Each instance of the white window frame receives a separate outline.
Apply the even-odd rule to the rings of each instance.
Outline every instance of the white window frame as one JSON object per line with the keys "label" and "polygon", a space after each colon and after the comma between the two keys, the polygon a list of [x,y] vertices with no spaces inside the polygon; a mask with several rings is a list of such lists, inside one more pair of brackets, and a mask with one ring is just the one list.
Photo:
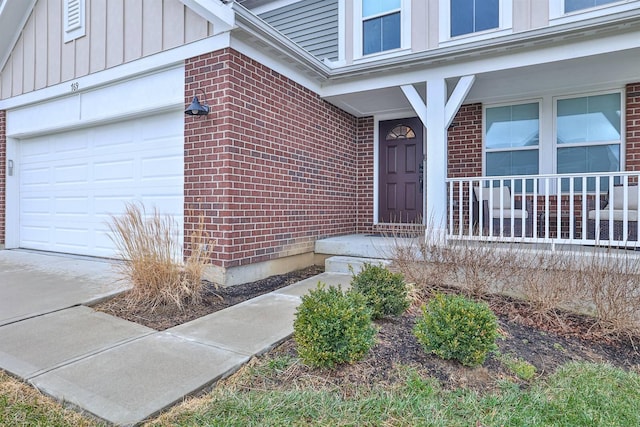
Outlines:
{"label": "white window frame", "polygon": [[[63,17],[64,31],[64,42],[66,43],[86,35],[86,7],[85,0],[64,0],[64,13]],[[77,15],[72,21],[71,19],[73,11],[77,8]]]}
{"label": "white window frame", "polygon": [[549,21],[550,25],[556,25],[588,19],[626,11],[640,7],[640,0],[621,0],[607,4],[583,9],[565,13],[564,8],[565,0],[549,0]]}
{"label": "white window frame", "polygon": [[499,0],[499,24],[497,28],[451,37],[451,23],[450,18],[451,4],[451,0],[439,0],[439,19],[440,27],[439,34],[440,46],[445,46],[471,42],[493,38],[512,33],[513,21],[513,0]]}
{"label": "white window frame", "polygon": [[[625,161],[626,155],[626,95],[624,89],[616,89],[614,90],[604,90],[595,92],[581,93],[557,96],[553,97],[553,107],[552,111],[553,127],[553,135],[552,139],[553,153],[553,173],[557,173],[557,154],[559,148],[565,148],[589,146],[599,146],[620,144],[620,159],[619,170],[624,171],[626,167]],[[617,92],[620,96],[620,139],[617,141],[596,141],[580,143],[576,143],[558,144],[557,139],[557,105],[559,100],[574,99],[583,98],[592,96],[616,94]]]}
{"label": "white window frame", "polygon": [[[538,164],[539,174],[557,174],[557,152],[558,148],[592,145],[607,145],[620,144],[620,171],[626,171],[626,93],[624,88],[612,87],[594,91],[576,92],[553,95],[546,95],[541,98],[508,100],[498,103],[483,104],[482,135],[482,176],[486,177],[487,168],[486,161],[486,108],[517,105],[537,102],[539,106],[539,136],[538,151],[539,155]],[[603,95],[619,93],[621,98],[621,117],[620,141],[608,141],[568,144],[557,144],[557,100],[581,98],[591,96]],[[551,192],[555,192],[556,188],[552,185]]]}
{"label": "white window frame", "polygon": [[[493,104],[483,104],[482,109],[482,176],[487,178],[487,153],[513,151],[538,150],[538,174],[542,173],[541,169],[542,157],[541,153],[542,149],[543,111],[542,106],[543,102],[542,99],[537,98],[535,99],[520,100],[512,102],[505,102]],[[525,147],[507,147],[499,149],[487,149],[486,144],[486,127],[487,109],[528,104],[534,104],[534,103],[538,104],[538,144],[535,149],[529,146]]]}
{"label": "white window frame", "polygon": [[[367,16],[366,18],[362,16],[362,0],[357,0],[353,2],[353,37],[354,45],[353,49],[354,55],[354,60],[365,58],[371,58],[382,59],[379,57],[392,56],[403,53],[411,48],[411,0],[401,0],[401,6],[399,10],[394,10],[386,11],[377,15]],[[400,48],[377,52],[365,55],[363,53],[363,24],[365,20],[387,15],[400,11]]]}

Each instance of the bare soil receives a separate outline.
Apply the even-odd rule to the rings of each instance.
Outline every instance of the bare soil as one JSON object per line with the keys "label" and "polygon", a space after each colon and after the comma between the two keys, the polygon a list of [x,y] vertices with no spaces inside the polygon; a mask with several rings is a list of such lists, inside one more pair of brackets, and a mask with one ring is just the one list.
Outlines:
{"label": "bare soil", "polygon": [[[490,355],[482,366],[474,368],[465,367],[454,361],[446,361],[425,352],[412,333],[419,310],[414,309],[402,316],[384,319],[376,322],[378,329],[377,342],[364,360],[350,365],[345,365],[329,370],[315,370],[299,364],[278,376],[268,379],[268,387],[283,387],[300,378],[306,377],[348,390],[361,386],[371,386],[377,384],[394,384],[402,379],[397,366],[410,366],[422,373],[438,379],[445,387],[453,389],[463,387],[481,391],[493,390],[501,379],[508,379],[526,387],[527,381],[518,378],[495,354]],[[574,361],[604,362],[622,368],[640,372],[640,347],[636,348],[638,337],[607,337],[601,334],[592,318],[561,312],[555,313],[552,319],[539,317],[520,301],[500,296],[492,296],[487,301],[499,318],[500,336],[498,340],[499,354],[529,362],[537,368],[536,377],[548,375],[567,362]],[[298,271],[228,288],[215,288],[212,283],[207,285],[202,303],[183,311],[170,307],[160,307],[151,312],[128,305],[126,293],[93,308],[159,330],[172,327],[321,273],[321,268],[313,267]],[[295,342],[289,339],[273,350],[270,354],[297,357]]]}

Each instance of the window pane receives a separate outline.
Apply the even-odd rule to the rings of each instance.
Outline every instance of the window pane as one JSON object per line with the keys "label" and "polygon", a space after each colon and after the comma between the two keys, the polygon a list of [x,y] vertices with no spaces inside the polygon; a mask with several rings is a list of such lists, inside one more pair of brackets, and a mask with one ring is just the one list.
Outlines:
{"label": "window pane", "polygon": [[486,108],[486,129],[485,144],[488,149],[521,147],[538,145],[539,137],[539,108],[537,103],[490,108]]}
{"label": "window pane", "polygon": [[364,21],[363,26],[363,55],[399,48],[400,46],[400,12]]}
{"label": "window pane", "polygon": [[[538,174],[538,149],[532,150],[509,151],[499,152],[486,153],[486,176],[532,175]],[[526,191],[533,192],[533,180],[526,180]],[[514,192],[522,192],[522,182],[518,180],[515,184]]]}
{"label": "window pane", "polygon": [[557,100],[557,144],[608,141],[619,141],[621,137],[621,108],[620,93],[601,95],[571,99]]}
{"label": "window pane", "polygon": [[450,0],[450,13],[451,37],[477,32],[499,27],[499,0]]}
{"label": "window pane", "polygon": [[557,153],[557,169],[558,173],[579,173],[620,171],[620,144],[613,144],[610,145],[574,147],[558,148]]}
{"label": "window pane", "polygon": [[486,176],[493,176],[524,175],[538,174],[538,149],[531,150],[506,151],[498,152],[491,152],[486,154]]}
{"label": "window pane", "polygon": [[474,0],[451,0],[450,9],[451,37],[457,36],[474,32],[474,20],[473,16]]}
{"label": "window pane", "polygon": [[366,55],[372,53],[380,52],[382,49],[382,18],[375,18],[363,22],[363,54]]}
{"label": "window pane", "polygon": [[573,11],[585,9],[606,4],[613,3],[621,0],[565,0],[565,10],[564,8],[565,13],[573,12]]}
{"label": "window pane", "polygon": [[400,48],[401,43],[400,42],[400,13],[396,13],[382,17],[382,50],[384,51],[393,49]]}
{"label": "window pane", "polygon": [[401,0],[363,0],[362,5],[362,16],[365,17],[379,14],[388,11],[393,10],[400,9],[401,5]]}
{"label": "window pane", "polygon": [[499,27],[499,0],[475,0],[475,26],[474,30],[477,32]]}

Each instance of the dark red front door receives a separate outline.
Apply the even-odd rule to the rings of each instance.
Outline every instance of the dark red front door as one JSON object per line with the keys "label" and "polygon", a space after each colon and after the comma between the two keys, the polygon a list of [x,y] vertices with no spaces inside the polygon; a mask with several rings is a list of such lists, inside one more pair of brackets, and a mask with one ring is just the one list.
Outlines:
{"label": "dark red front door", "polygon": [[381,121],[379,125],[380,162],[379,167],[379,218],[381,222],[390,223],[420,223],[422,219],[423,197],[423,181],[421,165],[423,158],[423,126],[418,118],[400,119],[401,120]]}

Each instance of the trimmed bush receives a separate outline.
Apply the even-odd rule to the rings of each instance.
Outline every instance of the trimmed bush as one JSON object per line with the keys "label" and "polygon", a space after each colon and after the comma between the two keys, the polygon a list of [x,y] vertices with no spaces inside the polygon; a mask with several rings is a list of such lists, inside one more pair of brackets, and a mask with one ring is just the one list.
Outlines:
{"label": "trimmed bush", "polygon": [[433,353],[444,359],[454,359],[466,366],[475,366],[484,363],[487,353],[496,348],[495,341],[498,335],[498,325],[496,316],[485,303],[478,303],[461,296],[437,294],[423,309],[423,316],[418,320],[414,329],[414,333],[426,352]]}
{"label": "trimmed bush", "polygon": [[377,265],[365,263],[361,271],[352,278],[351,285],[353,290],[362,294],[366,298],[368,306],[372,309],[372,318],[375,320],[387,315],[400,315],[408,308],[410,303],[408,297],[407,287],[404,280],[404,276],[400,273],[392,273],[387,268]]}
{"label": "trimmed bush", "polygon": [[361,359],[369,350],[373,344],[376,331],[371,322],[371,310],[367,307],[365,298],[361,294],[351,291],[345,293],[339,288],[332,287],[326,288],[323,283],[319,283],[317,289],[302,297],[302,302],[297,310],[294,325],[294,338],[297,344],[297,351],[302,361],[306,364],[313,367],[332,367],[337,364],[346,362],[350,363]]}

